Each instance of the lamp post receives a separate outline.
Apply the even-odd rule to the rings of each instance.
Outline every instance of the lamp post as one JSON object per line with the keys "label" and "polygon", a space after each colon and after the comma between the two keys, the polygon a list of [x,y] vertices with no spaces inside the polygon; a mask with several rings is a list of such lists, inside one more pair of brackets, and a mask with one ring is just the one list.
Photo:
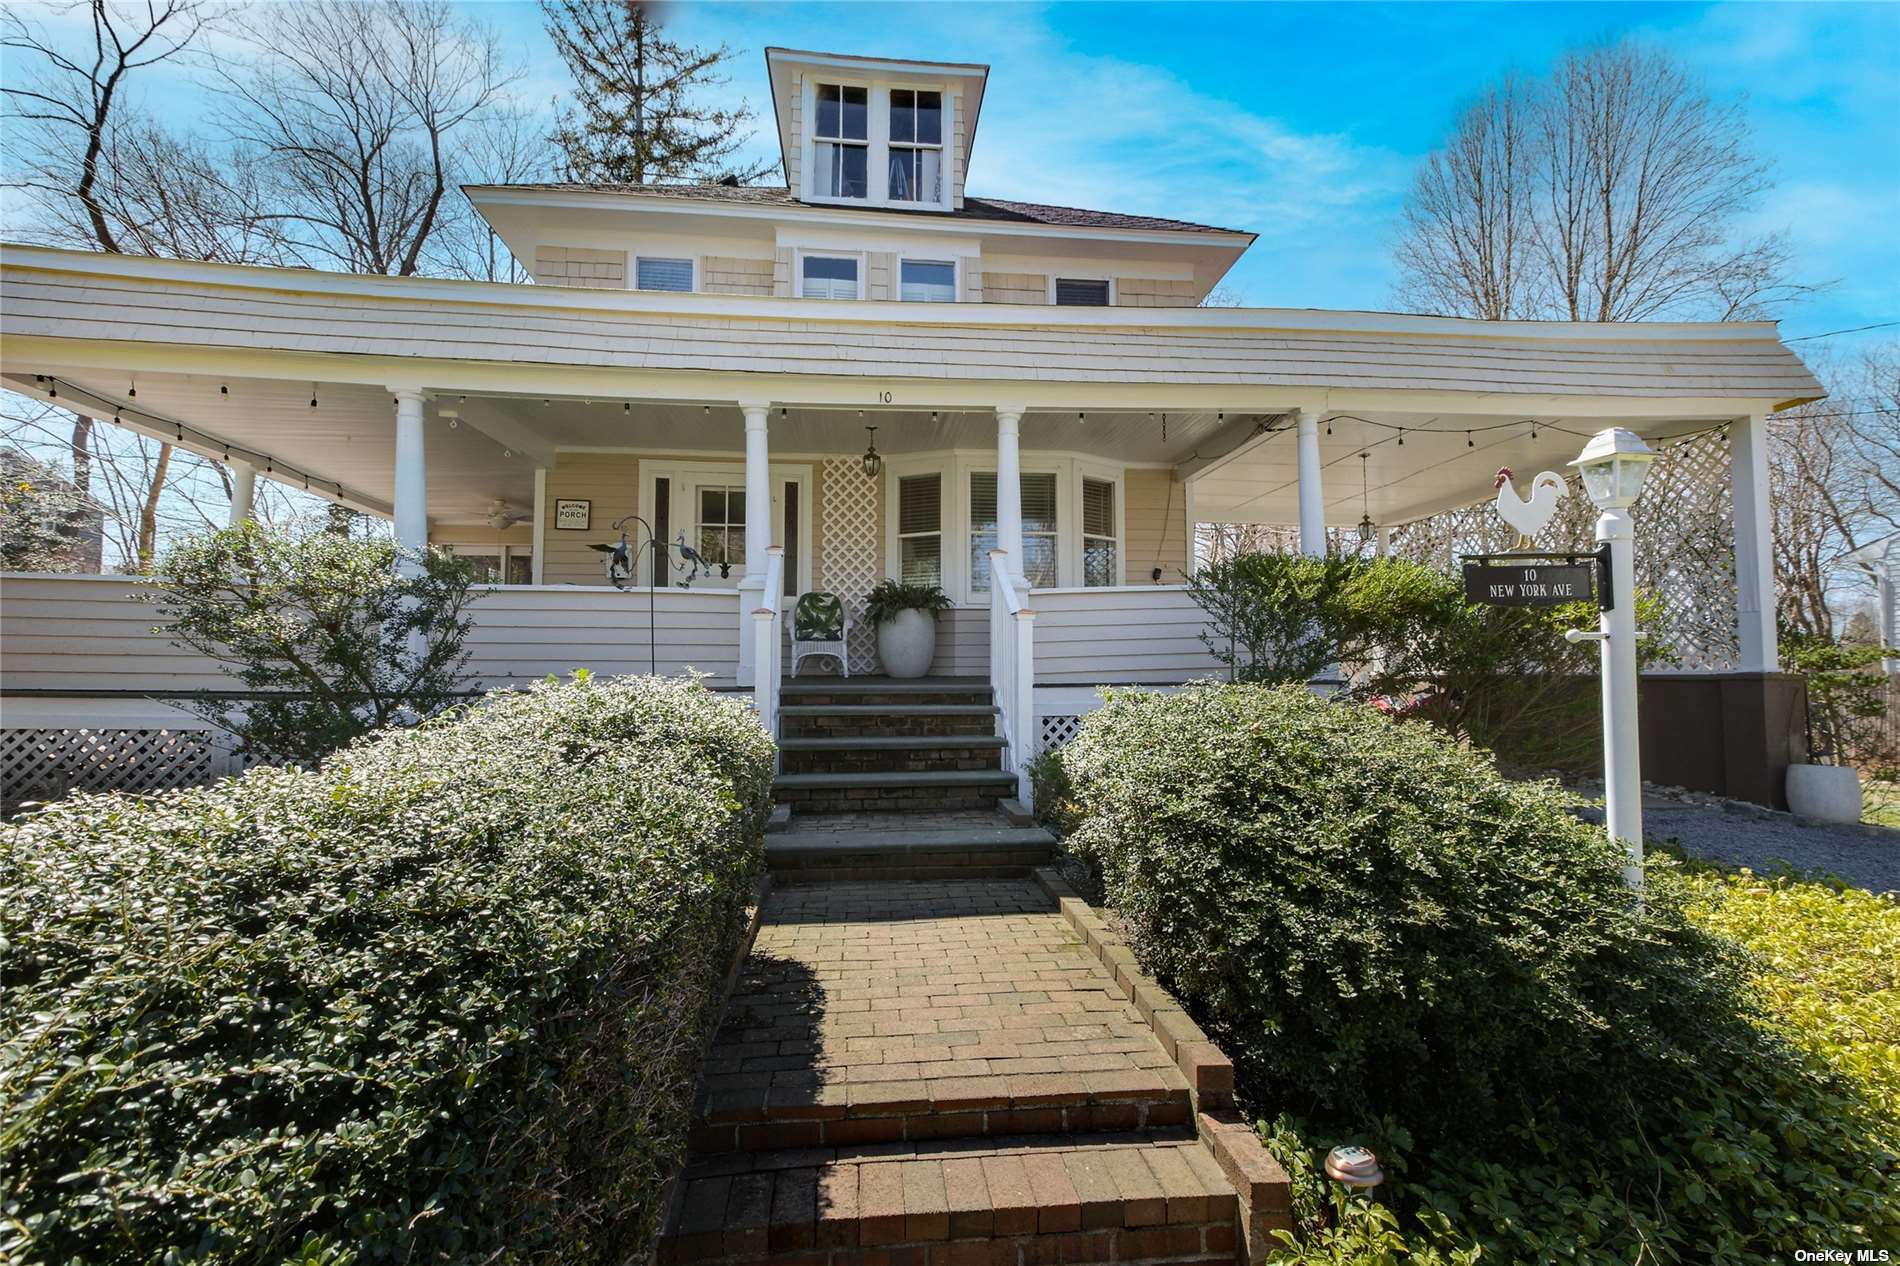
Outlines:
{"label": "lamp post", "polygon": [[1643,850],[1641,788],[1638,729],[1633,523],[1630,512],[1656,454],[1632,431],[1615,427],[1595,434],[1571,465],[1578,470],[1591,501],[1600,512],[1594,537],[1607,555],[1609,575],[1596,634],[1574,629],[1565,635],[1572,643],[1589,640],[1601,643],[1601,679],[1607,831],[1610,839],[1623,842],[1631,858],[1623,873],[1630,887],[1640,887]]}

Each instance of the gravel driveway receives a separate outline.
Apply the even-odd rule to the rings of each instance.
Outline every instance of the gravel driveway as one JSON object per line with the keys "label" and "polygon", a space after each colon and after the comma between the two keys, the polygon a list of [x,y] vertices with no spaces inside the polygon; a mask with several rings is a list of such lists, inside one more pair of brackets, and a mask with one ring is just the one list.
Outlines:
{"label": "gravel driveway", "polygon": [[1731,810],[1646,797],[1644,807],[1644,833],[1649,840],[1674,840],[1685,853],[1698,858],[1767,871],[1783,861],[1800,871],[1825,872],[1874,891],[1900,892],[1900,830],[1865,827],[1836,827],[1797,819],[1789,814]]}

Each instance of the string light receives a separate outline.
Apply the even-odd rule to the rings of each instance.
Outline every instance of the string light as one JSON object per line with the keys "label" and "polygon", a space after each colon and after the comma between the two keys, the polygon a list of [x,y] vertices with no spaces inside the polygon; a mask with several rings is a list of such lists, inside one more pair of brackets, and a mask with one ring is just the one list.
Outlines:
{"label": "string light", "polygon": [[135,398],[138,396],[135,379],[129,386],[128,391],[128,398]]}
{"label": "string light", "polygon": [[1472,437],[1471,433],[1468,429],[1466,432],[1467,440],[1467,447],[1470,448],[1476,447]]}
{"label": "string light", "polygon": [[623,413],[630,414],[631,410],[631,406],[630,402],[623,402]]}
{"label": "string light", "polygon": [[228,388],[228,384],[220,384],[220,394],[227,397],[229,393]]}
{"label": "string light", "polygon": [[1404,438],[1405,434],[1404,428],[1399,428],[1397,443],[1399,447],[1403,447],[1405,442]]}
{"label": "string light", "polygon": [[48,389],[49,398],[54,399],[58,398],[57,382],[55,381]]}

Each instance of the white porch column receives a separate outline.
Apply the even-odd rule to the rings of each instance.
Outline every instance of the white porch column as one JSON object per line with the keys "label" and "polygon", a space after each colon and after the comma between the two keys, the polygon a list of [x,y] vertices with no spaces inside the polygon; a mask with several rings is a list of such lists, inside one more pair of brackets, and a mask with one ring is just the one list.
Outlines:
{"label": "white porch column", "polygon": [[1389,559],[1391,555],[1390,529],[1387,525],[1381,524],[1376,527],[1376,556],[1381,559]]}
{"label": "white porch column", "polygon": [[1297,441],[1299,532],[1300,553],[1310,556],[1323,556],[1326,551],[1326,540],[1317,412],[1301,409],[1297,424]]}
{"label": "white porch column", "polygon": [[765,583],[768,549],[771,543],[772,510],[767,427],[769,401],[740,401],[745,422],[746,554],[744,575],[739,582],[740,653],[738,675],[741,684],[753,684],[755,677],[753,638],[751,634],[751,614],[760,604]]}
{"label": "white porch column", "polygon": [[1768,435],[1766,415],[1755,414],[1736,419],[1731,428],[1731,474],[1740,659],[1736,667],[1742,671],[1769,672],[1778,671],[1778,645],[1775,617],[1776,607],[1771,539],[1772,517],[1767,453]]}
{"label": "white porch column", "polygon": [[996,495],[997,501],[997,548],[1006,551],[1011,574],[1021,583],[1025,573],[1023,551],[1019,441],[1019,425],[1023,410],[1021,406],[997,406],[997,425]]}
{"label": "white porch column", "polygon": [[255,496],[256,468],[248,462],[232,459],[228,464],[232,477],[233,484],[228,526],[235,527],[253,519],[255,514]]}
{"label": "white porch column", "polygon": [[536,467],[534,474],[533,519],[531,546],[531,583],[538,585],[546,584],[544,573],[545,541],[547,508],[546,495],[548,470],[544,467]]}
{"label": "white porch column", "polygon": [[[1883,644],[1889,648],[1900,649],[1900,604],[1896,600],[1896,592],[1900,585],[1896,585],[1892,553],[1899,545],[1889,545],[1888,554],[1879,561],[1875,577],[1877,597],[1878,625]],[[1900,656],[1884,660],[1883,668],[1890,673],[1900,672]]]}
{"label": "white porch column", "polygon": [[[395,389],[394,394],[397,399],[393,515],[397,544],[406,553],[418,556],[427,548],[426,472],[424,436],[424,393],[413,389]],[[410,574],[419,574],[421,568],[415,557],[403,559],[398,568]]]}

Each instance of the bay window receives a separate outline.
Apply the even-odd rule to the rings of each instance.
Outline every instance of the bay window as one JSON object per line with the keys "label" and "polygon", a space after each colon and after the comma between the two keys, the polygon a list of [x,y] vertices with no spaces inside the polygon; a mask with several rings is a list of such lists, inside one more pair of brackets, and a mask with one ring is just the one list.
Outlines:
{"label": "bay window", "polygon": [[898,509],[897,516],[899,577],[904,584],[943,585],[941,474],[902,476],[898,481]]}
{"label": "bay window", "polygon": [[893,201],[937,203],[941,200],[942,135],[942,93],[935,91],[892,89],[889,94],[890,104],[888,197]]}
{"label": "bay window", "polygon": [[868,90],[861,86],[822,84],[816,88],[816,116],[814,128],[816,164],[816,194],[827,197],[864,199],[869,195],[869,111]]}
{"label": "bay window", "polygon": [[953,262],[904,259],[899,264],[899,298],[906,302],[954,302],[956,297],[956,266]]}
{"label": "bay window", "polygon": [[[1057,586],[1058,525],[1057,520],[1057,477],[1055,473],[1025,471],[1020,475],[1023,552],[1021,571],[1031,588],[1051,588]],[[997,479],[994,471],[972,471],[969,478],[970,574],[972,592],[988,593],[990,586],[989,552],[997,547]]]}

